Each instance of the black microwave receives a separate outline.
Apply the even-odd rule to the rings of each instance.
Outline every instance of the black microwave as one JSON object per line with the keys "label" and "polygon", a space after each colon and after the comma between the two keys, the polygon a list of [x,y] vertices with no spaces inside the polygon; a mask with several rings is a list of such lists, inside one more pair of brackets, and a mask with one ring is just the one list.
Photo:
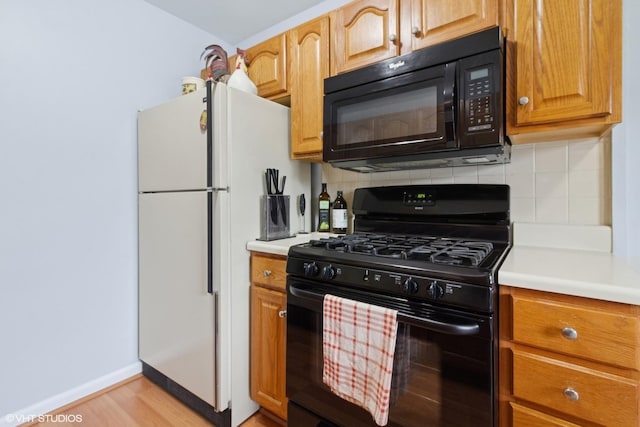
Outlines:
{"label": "black microwave", "polygon": [[504,132],[504,39],[500,27],[494,27],[474,34],[419,50],[329,78],[324,80],[323,160],[336,167],[362,172],[502,163],[510,162],[510,143]]}

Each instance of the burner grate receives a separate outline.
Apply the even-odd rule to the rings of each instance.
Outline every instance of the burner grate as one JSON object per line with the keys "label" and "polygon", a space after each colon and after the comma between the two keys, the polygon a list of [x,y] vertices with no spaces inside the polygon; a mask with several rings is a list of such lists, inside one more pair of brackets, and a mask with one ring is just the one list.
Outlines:
{"label": "burner grate", "polygon": [[330,251],[369,255],[389,258],[415,260],[438,264],[475,267],[479,266],[493,250],[492,242],[475,241],[428,236],[409,236],[366,233],[352,233],[354,234],[312,240],[309,244],[313,247],[323,248]]}

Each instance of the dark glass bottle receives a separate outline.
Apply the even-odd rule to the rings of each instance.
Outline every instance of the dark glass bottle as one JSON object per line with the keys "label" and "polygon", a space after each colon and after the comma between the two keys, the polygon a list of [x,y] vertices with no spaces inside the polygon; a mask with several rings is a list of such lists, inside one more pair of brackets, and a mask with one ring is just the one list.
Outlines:
{"label": "dark glass bottle", "polygon": [[322,190],[319,196],[319,211],[318,232],[330,232],[330,196],[327,191],[327,184],[322,182]]}
{"label": "dark glass bottle", "polygon": [[347,205],[346,201],[343,197],[343,191],[337,191],[337,196],[333,203],[332,220],[332,229],[334,233],[346,233],[348,225],[348,218]]}

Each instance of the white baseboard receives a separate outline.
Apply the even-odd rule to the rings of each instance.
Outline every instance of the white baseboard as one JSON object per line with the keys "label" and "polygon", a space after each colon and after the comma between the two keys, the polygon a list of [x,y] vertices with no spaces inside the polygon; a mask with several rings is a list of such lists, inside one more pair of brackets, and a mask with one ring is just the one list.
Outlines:
{"label": "white baseboard", "polygon": [[140,361],[103,376],[32,405],[0,417],[0,427],[14,427],[25,422],[32,421],[40,415],[46,414],[80,399],[126,379],[139,373],[143,370]]}

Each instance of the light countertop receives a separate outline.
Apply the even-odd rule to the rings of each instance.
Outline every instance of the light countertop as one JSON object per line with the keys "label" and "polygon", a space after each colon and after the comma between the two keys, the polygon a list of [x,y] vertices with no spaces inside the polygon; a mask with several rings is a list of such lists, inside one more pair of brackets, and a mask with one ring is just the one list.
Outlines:
{"label": "light countertop", "polygon": [[640,265],[632,265],[630,260],[611,254],[611,227],[599,226],[518,223],[513,223],[513,246],[498,273],[499,284],[576,296],[640,305]]}
{"label": "light countertop", "polygon": [[249,251],[253,251],[273,254],[286,256],[288,253],[289,247],[295,245],[305,243],[313,239],[318,239],[336,235],[337,234],[313,232],[312,233],[298,234],[294,237],[269,241],[261,241],[259,240],[251,241],[247,244],[247,248]]}
{"label": "light countertop", "polygon": [[498,273],[499,284],[510,286],[625,303],[640,305],[640,271],[634,269],[627,260],[607,252],[522,246],[514,245]]}
{"label": "light countertop", "polygon": [[[552,235],[558,240],[575,242],[576,239],[565,239],[564,230],[556,227],[537,227],[530,229],[529,225],[516,225],[513,246],[498,273],[499,284],[503,285],[632,304],[640,305],[640,265],[634,266],[627,260],[602,249],[607,247],[608,242],[602,242],[601,236],[606,236],[606,231],[601,228],[593,229],[577,229],[582,240],[589,236],[588,243],[581,243],[570,248],[540,246],[541,241],[554,245]],[[290,246],[307,242],[312,239],[331,236],[333,234],[315,232],[306,234],[300,234],[290,238],[271,241],[252,241],[247,244],[247,250],[286,256]],[[576,227],[568,228],[569,234],[576,233]],[[593,230],[595,237],[589,235]]]}

